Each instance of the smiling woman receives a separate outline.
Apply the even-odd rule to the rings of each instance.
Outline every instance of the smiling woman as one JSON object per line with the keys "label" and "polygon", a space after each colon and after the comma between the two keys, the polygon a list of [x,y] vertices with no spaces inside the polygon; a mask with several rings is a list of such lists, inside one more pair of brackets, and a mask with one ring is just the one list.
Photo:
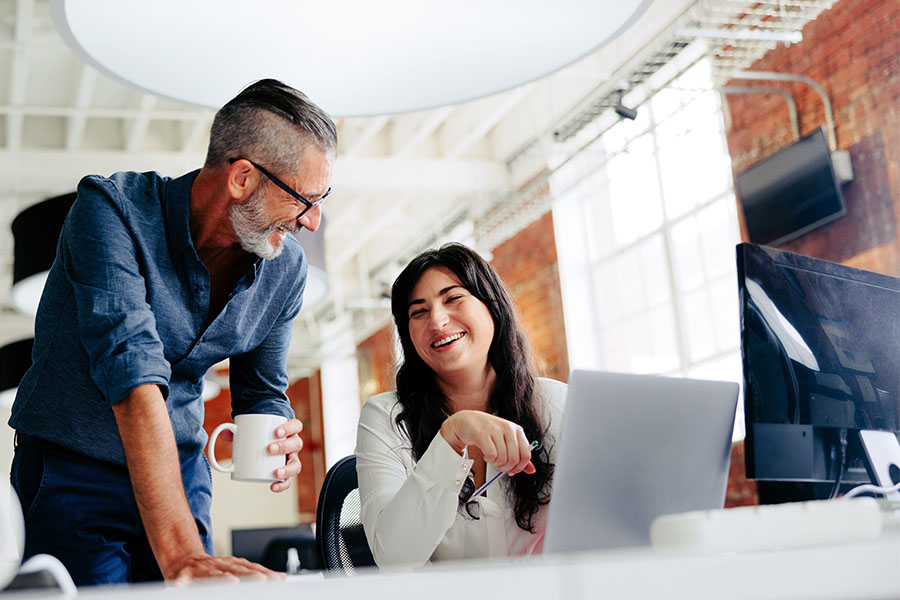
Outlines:
{"label": "smiling woman", "polygon": [[432,267],[424,273],[412,291],[409,307],[409,334],[417,353],[434,372],[441,386],[452,386],[454,379],[461,377],[493,378],[493,371],[485,360],[494,334],[494,328],[490,313],[484,303],[469,292],[449,269],[442,267]]}
{"label": "smiling woman", "polygon": [[[397,391],[371,397],[361,411],[356,450],[363,523],[372,553],[379,565],[420,565],[430,560],[527,555],[541,552],[565,384],[534,376],[528,345],[508,293],[493,268],[471,249],[457,243],[420,254],[403,270],[392,287],[392,312],[405,357],[397,376]],[[476,498],[475,489],[498,474],[507,474],[502,483]],[[541,448],[532,453],[532,443],[540,442]]]}

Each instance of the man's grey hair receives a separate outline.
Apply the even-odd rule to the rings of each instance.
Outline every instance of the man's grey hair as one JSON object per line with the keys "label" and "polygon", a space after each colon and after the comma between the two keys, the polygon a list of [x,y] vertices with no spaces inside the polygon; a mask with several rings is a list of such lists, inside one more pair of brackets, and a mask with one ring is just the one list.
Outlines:
{"label": "man's grey hair", "polygon": [[332,159],[336,155],[337,137],[335,124],[328,114],[309,100],[305,94],[277,80],[264,79],[248,86],[216,113],[212,126],[205,167],[215,168],[227,165],[229,159],[244,158],[254,161],[275,172],[290,173],[299,166],[304,150],[311,145],[316,146]]}

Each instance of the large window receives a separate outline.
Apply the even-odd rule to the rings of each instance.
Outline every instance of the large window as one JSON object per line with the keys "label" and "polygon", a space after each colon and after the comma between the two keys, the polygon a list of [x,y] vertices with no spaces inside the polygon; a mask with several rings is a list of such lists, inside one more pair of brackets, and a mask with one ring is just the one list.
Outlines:
{"label": "large window", "polygon": [[[732,182],[718,95],[712,89],[708,63],[700,62],[639,108],[637,119],[613,125],[554,174],[550,184],[556,199],[553,209],[562,284],[570,365],[579,368],[741,381],[735,247],[740,240]],[[734,437],[743,437],[743,415],[739,408]]]}

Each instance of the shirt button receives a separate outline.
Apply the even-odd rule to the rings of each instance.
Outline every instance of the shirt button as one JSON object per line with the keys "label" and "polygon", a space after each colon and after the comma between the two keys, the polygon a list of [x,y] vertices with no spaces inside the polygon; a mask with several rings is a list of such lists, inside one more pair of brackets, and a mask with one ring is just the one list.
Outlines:
{"label": "shirt button", "polygon": [[460,485],[461,481],[458,479],[456,480],[455,480],[454,484],[456,485]]}
{"label": "shirt button", "polygon": [[469,466],[465,463],[462,463],[461,468],[463,469],[467,469],[468,467]]}

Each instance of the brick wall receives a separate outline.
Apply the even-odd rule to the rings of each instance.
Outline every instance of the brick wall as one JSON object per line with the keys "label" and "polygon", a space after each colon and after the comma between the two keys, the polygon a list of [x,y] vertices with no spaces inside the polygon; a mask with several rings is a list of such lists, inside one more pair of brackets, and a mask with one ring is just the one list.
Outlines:
{"label": "brick wall", "polygon": [[[849,151],[856,179],[843,188],[847,215],[783,245],[786,250],[900,277],[900,239],[896,222],[900,216],[900,3],[895,0],[841,0],[803,29],[803,42],[773,49],[750,69],[808,76],[825,88],[833,106],[838,148]],[[726,137],[735,172],[739,171],[792,142],[786,105],[780,97],[772,95],[728,96],[732,125]],[[813,89],[805,84],[762,81],[748,84],[781,88],[789,92],[797,103],[802,136],[825,124],[824,105]],[[732,85],[748,85],[747,81],[735,80]]]}
{"label": "brick wall", "polygon": [[748,480],[745,475],[745,444],[741,441],[732,445],[730,466],[726,491],[725,507],[729,508],[739,506],[754,505],[759,504],[756,483],[752,480]]}
{"label": "brick wall", "polygon": [[[838,148],[850,151],[855,180],[843,188],[847,215],[781,246],[785,250],[900,277],[900,237],[896,223],[900,217],[900,3],[895,0],[841,0],[804,28],[802,43],[775,48],[749,69],[806,75],[824,87],[833,105]],[[732,125],[726,135],[735,173],[792,142],[786,105],[778,95],[728,96]],[[796,100],[802,136],[825,124],[824,106],[818,95],[806,84],[762,81],[748,84],[783,88]],[[726,506],[757,503],[755,483],[744,478],[744,444],[734,446]],[[746,81],[734,80],[731,85],[748,85]]]}
{"label": "brick wall", "polygon": [[530,340],[539,374],[567,382],[569,370],[558,263],[552,217],[552,213],[548,213],[512,238],[493,250],[492,265],[506,284]]}
{"label": "brick wall", "polygon": [[361,390],[361,403],[369,396],[395,389],[396,361],[394,354],[392,333],[393,327],[392,323],[382,328],[358,345],[357,349],[359,364],[359,378]]}
{"label": "brick wall", "polygon": [[315,522],[318,494],[325,477],[325,464],[322,410],[321,379],[320,372],[316,372],[313,376],[297,380],[289,386],[287,393],[296,416],[304,425],[302,434],[303,446],[300,455],[302,470],[293,483],[297,484],[299,522]]}

